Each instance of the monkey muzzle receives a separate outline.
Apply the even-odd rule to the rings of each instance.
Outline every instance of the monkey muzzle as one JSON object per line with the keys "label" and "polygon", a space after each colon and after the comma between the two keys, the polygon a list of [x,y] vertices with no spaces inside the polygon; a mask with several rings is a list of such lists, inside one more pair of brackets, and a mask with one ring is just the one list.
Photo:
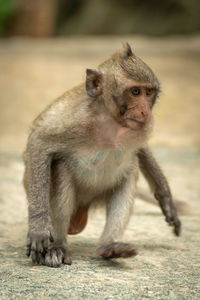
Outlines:
{"label": "monkey muzzle", "polygon": [[149,122],[151,118],[151,113],[150,109],[143,109],[136,107],[135,107],[127,110],[124,114],[124,119],[128,127],[135,129],[141,129],[146,126]]}

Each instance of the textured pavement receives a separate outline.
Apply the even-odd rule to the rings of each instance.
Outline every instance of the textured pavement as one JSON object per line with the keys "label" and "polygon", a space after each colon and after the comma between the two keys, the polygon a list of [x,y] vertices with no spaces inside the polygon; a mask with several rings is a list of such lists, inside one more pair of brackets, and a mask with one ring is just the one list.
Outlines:
{"label": "textured pavement", "polygon": [[[129,37],[113,38],[62,39],[41,41],[17,40],[0,40],[0,103],[1,107],[0,116],[0,299],[169,299],[200,299],[200,146],[199,124],[200,112],[199,90],[200,68],[200,38],[196,37],[185,39],[150,39]],[[176,197],[188,203],[188,212],[180,217],[183,225],[182,235],[178,238],[173,235],[171,229],[165,222],[159,208],[135,199],[135,210],[124,236],[124,241],[135,244],[139,252],[138,256],[127,259],[104,260],[96,256],[95,251],[104,223],[104,211],[97,211],[89,217],[88,225],[83,233],[69,238],[73,261],[71,266],[64,265],[57,269],[40,266],[33,266],[31,262],[25,255],[25,246],[27,227],[27,206],[22,184],[23,167],[22,158],[29,126],[34,117],[54,98],[84,78],[84,68],[95,67],[99,62],[121,46],[121,41],[128,41],[135,46],[136,52],[149,63],[161,79],[163,92],[156,109],[155,130],[150,142],[156,156],[169,180],[172,191]],[[138,184],[146,186],[142,178]]]}

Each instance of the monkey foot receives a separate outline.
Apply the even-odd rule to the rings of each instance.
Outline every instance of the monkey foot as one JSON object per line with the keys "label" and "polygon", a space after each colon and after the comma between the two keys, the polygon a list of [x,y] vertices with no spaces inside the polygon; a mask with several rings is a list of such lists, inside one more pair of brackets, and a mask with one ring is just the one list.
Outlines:
{"label": "monkey foot", "polygon": [[60,267],[62,263],[65,264],[71,265],[72,261],[70,256],[69,256],[68,252],[65,247],[59,246],[52,246],[50,247],[49,247],[45,256],[44,266],[45,265],[46,265],[50,267]]}
{"label": "monkey foot", "polygon": [[117,258],[122,257],[120,258],[125,258],[137,255],[137,251],[135,247],[133,245],[125,243],[120,243],[114,242],[112,243],[107,245],[101,246],[98,248],[97,249],[97,254],[103,257],[108,259],[111,258]]}

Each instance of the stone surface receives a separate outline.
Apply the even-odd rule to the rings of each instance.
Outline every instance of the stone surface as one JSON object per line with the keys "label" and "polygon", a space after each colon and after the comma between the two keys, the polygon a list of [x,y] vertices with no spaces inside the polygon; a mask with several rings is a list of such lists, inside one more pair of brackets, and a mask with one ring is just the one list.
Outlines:
{"label": "stone surface", "polygon": [[[200,299],[200,181],[199,119],[200,115],[199,92],[200,38],[196,37],[184,39],[151,39],[128,37],[117,38],[85,38],[62,40],[2,40],[0,46],[0,88],[1,92],[0,131],[0,279],[0,299],[165,299]],[[136,199],[135,210],[124,236],[124,241],[135,244],[139,252],[138,256],[127,259],[104,260],[95,255],[95,251],[104,223],[104,211],[96,211],[94,215],[89,217],[89,222],[84,232],[76,236],[70,236],[70,246],[73,262],[71,266],[64,265],[58,269],[32,265],[25,255],[25,246],[27,227],[27,206],[22,184],[23,168],[22,155],[31,121],[51,100],[84,78],[84,68],[95,66],[119,47],[121,41],[128,41],[135,46],[136,52],[149,63],[161,79],[163,91],[156,109],[155,131],[151,141],[154,152],[168,178],[174,195],[189,204],[188,213],[180,217],[183,224],[182,236],[178,238],[173,235],[171,229],[165,222],[159,208]],[[142,178],[139,185],[146,186]]]}

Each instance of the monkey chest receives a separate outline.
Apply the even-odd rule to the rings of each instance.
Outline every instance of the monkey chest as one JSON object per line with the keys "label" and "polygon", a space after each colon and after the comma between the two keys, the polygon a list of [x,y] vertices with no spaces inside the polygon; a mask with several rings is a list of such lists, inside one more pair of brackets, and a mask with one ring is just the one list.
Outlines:
{"label": "monkey chest", "polygon": [[104,150],[96,152],[84,151],[79,151],[79,153],[73,154],[71,162],[72,164],[72,170],[76,179],[80,185],[82,185],[85,187],[93,188],[101,190],[111,187],[118,182],[132,169],[133,165],[133,155],[131,151],[124,151],[121,149],[119,150]]}

